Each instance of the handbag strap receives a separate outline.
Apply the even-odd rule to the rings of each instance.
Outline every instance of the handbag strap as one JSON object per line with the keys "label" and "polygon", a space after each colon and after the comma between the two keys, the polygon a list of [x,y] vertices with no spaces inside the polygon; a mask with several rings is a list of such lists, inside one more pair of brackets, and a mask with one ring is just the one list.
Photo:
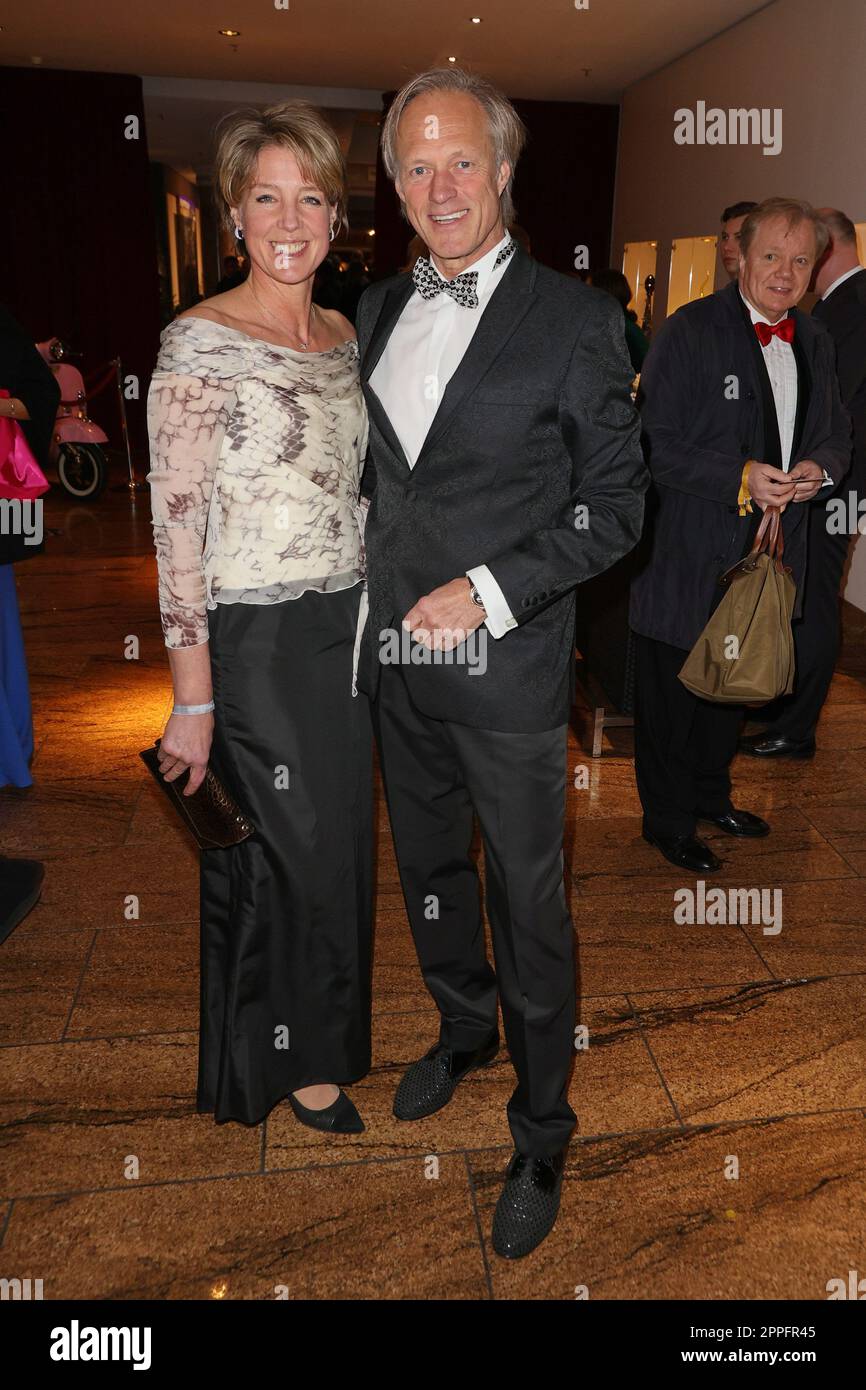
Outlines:
{"label": "handbag strap", "polygon": [[748,558],[753,559],[766,550],[769,560],[775,561],[777,570],[781,568],[784,551],[783,529],[781,523],[781,513],[778,506],[768,505],[765,509]]}

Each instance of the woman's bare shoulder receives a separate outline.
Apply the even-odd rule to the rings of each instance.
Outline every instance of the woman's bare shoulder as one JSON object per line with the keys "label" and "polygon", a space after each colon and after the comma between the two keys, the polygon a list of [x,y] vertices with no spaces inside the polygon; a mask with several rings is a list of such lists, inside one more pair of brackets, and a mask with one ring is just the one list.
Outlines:
{"label": "woman's bare shoulder", "polygon": [[204,299],[177,315],[178,320],[200,318],[230,326],[229,321],[233,319],[237,321],[240,316],[236,313],[236,300],[237,288]]}

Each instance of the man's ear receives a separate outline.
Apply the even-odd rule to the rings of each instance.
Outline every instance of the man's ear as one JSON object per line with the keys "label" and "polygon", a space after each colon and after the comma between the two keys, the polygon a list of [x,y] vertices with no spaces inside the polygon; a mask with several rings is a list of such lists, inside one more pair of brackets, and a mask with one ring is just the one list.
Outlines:
{"label": "man's ear", "polygon": [[498,193],[501,195],[511,175],[512,171],[510,164],[506,161],[501,162],[497,181],[498,187]]}

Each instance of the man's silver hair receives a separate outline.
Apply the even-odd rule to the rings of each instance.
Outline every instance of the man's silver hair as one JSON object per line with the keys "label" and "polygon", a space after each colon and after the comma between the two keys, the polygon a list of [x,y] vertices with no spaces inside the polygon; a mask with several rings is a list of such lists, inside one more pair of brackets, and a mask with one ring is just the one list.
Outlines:
{"label": "man's silver hair", "polygon": [[503,222],[507,226],[515,219],[515,209],[511,193],[516,165],[526,140],[526,128],[508,99],[486,80],[463,69],[450,66],[433,69],[416,76],[401,88],[390,107],[384,125],[382,137],[383,162],[390,178],[395,181],[399,170],[396,150],[397,128],[404,111],[411,101],[423,93],[436,91],[464,93],[478,101],[486,115],[490,142],[494,157],[494,176],[498,175],[500,164],[507,161],[511,172],[500,198]]}

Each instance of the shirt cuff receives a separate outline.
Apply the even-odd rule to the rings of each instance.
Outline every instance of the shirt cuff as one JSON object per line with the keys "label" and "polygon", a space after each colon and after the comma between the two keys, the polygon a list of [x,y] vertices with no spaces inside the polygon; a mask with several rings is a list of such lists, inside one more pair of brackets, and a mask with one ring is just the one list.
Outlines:
{"label": "shirt cuff", "polygon": [[824,480],[821,486],[824,487],[829,486],[833,486],[833,479],[828,473],[826,469],[823,469],[824,476]]}
{"label": "shirt cuff", "polygon": [[499,585],[486,565],[480,565],[465,573],[477,589],[486,611],[485,625],[494,639],[500,638],[510,630],[518,626]]}

